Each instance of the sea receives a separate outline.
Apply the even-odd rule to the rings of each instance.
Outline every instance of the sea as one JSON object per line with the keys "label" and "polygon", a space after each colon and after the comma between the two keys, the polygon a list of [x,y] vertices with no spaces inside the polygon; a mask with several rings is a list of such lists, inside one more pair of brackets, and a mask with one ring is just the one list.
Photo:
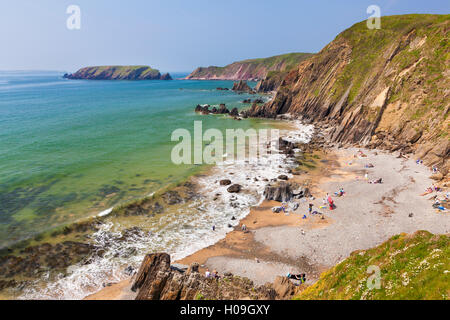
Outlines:
{"label": "sea", "polygon": [[[212,127],[224,133],[226,129],[271,129],[279,127],[279,122],[263,119],[245,119],[238,121],[226,115],[203,115],[193,112],[197,104],[207,104],[217,107],[224,102],[229,110],[235,107],[241,110],[250,106],[242,100],[259,96],[247,94],[238,94],[230,90],[217,90],[218,87],[231,89],[233,81],[181,80],[187,74],[171,74],[175,80],[123,81],[69,80],[62,77],[65,72],[43,71],[0,71],[0,250],[53,229],[92,217],[108,215],[114,207],[137,200],[195,176],[205,195],[202,199],[152,218],[111,219],[88,241],[107,247],[107,253],[90,263],[71,266],[64,275],[41,277],[22,291],[19,298],[32,299],[81,299],[99,290],[107,283],[123,280],[128,276],[123,271],[128,265],[137,268],[145,253],[163,251],[170,253],[174,259],[180,259],[223,238],[249,211],[250,206],[261,203],[265,180],[287,173],[290,164],[284,155],[274,153],[256,164],[245,161],[229,163],[225,161],[213,167],[200,164],[174,164],[171,158],[172,149],[178,142],[170,139],[175,129],[186,129],[193,133],[195,121],[202,121],[203,132]],[[233,182],[241,184],[246,191],[238,194],[230,194],[218,187],[217,181],[224,177],[232,178]],[[312,127],[297,124],[297,129],[287,133],[294,140],[307,142],[312,134]],[[125,242],[114,242],[124,228],[136,226],[144,230]],[[211,233],[211,225],[217,226],[217,232]],[[223,195],[217,201],[217,194]]]}

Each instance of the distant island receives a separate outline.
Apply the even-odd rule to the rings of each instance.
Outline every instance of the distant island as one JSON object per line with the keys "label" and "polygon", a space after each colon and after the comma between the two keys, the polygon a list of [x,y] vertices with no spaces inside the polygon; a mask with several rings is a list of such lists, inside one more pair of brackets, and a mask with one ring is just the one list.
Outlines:
{"label": "distant island", "polygon": [[65,74],[63,78],[72,79],[101,80],[173,80],[169,73],[161,74],[158,69],[153,69],[148,66],[95,66],[93,67],[87,67],[83,68],[72,74]]}
{"label": "distant island", "polygon": [[266,78],[269,73],[286,72],[297,66],[303,61],[313,55],[312,53],[289,53],[287,54],[279,55],[266,58],[251,59],[235,62],[224,67],[211,66],[209,67],[199,67],[184,79],[201,80],[261,80]]}

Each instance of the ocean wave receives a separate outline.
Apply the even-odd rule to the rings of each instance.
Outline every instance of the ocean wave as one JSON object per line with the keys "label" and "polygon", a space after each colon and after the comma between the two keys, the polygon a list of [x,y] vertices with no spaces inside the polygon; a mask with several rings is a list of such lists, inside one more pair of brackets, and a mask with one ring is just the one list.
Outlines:
{"label": "ocean wave", "polygon": [[[203,248],[210,246],[224,238],[250,211],[250,207],[260,204],[263,200],[263,192],[267,181],[276,178],[281,174],[291,175],[287,171],[295,165],[291,159],[277,152],[273,152],[253,161],[243,159],[231,162],[225,161],[215,166],[208,175],[195,178],[195,182],[199,185],[201,197],[180,208],[176,211],[160,215],[146,226],[148,232],[141,229],[124,238],[124,227],[117,223],[106,223],[91,237],[93,245],[104,252],[101,256],[95,254],[91,257],[89,264],[80,263],[69,268],[67,276],[60,275],[55,279],[49,279],[42,288],[42,280],[26,288],[20,299],[81,299],[102,289],[105,283],[122,281],[130,276],[124,271],[130,266],[136,271],[146,253],[153,252],[166,252],[171,254],[172,260],[179,260]],[[296,130],[281,133],[285,140],[308,143],[313,135],[313,127],[296,122]],[[242,186],[242,191],[238,193],[228,193],[225,186],[218,186],[221,179],[227,179]],[[108,215],[112,209],[107,209],[100,214]],[[211,229],[215,225],[215,232]]]}

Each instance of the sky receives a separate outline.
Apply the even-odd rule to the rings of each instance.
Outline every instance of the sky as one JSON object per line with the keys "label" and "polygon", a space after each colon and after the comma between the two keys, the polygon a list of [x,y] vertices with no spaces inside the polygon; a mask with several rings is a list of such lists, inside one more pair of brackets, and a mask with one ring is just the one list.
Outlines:
{"label": "sky", "polygon": [[[224,65],[244,59],[266,57],[291,52],[317,52],[344,30],[352,25],[369,17],[366,11],[369,5],[379,5],[382,15],[418,13],[450,14],[450,1],[444,0],[283,0],[96,0],[0,0],[0,70],[52,70],[74,72],[80,67],[98,65],[149,65],[163,72],[189,72],[199,66]],[[70,5],[78,5],[81,11],[80,30],[68,30],[66,22],[70,15],[65,12]]]}

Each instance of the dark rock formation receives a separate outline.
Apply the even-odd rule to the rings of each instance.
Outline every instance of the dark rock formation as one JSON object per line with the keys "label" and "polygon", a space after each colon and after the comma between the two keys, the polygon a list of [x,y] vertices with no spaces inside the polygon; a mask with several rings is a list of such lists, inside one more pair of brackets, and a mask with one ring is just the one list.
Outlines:
{"label": "dark rock formation", "polygon": [[136,279],[132,286],[132,290],[138,292],[135,300],[198,300],[202,299],[213,300],[235,300],[247,298],[260,300],[287,299],[291,298],[296,292],[296,288],[288,279],[284,280],[282,276],[276,279],[274,285],[255,286],[251,281],[245,278],[235,277],[230,273],[225,273],[222,279],[205,278],[199,271],[199,265],[196,263],[192,264],[186,272],[177,268],[171,268],[170,257],[167,253],[156,253],[146,255],[137,274]]}
{"label": "dark rock formation", "polygon": [[235,184],[231,185],[231,186],[227,188],[227,191],[230,193],[239,193],[241,190],[241,185],[237,184]]}
{"label": "dark rock formation", "polygon": [[223,179],[225,180],[221,180],[220,183],[221,186],[226,186],[231,184],[231,180],[227,179]]}
{"label": "dark rock formation", "polygon": [[283,181],[273,185],[269,184],[265,187],[264,194],[266,200],[272,200],[280,202],[285,202],[291,200],[293,197],[293,193],[291,188],[291,184],[290,184]]}
{"label": "dark rock formation", "polygon": [[246,81],[240,80],[242,81],[236,82],[233,85],[233,86],[232,90],[236,92],[243,93],[248,93],[253,94],[255,93],[252,88],[248,85]]}
{"label": "dark rock formation", "polygon": [[235,117],[239,116],[239,112],[237,108],[236,107],[234,108],[230,111],[230,116],[235,116]]}
{"label": "dark rock formation", "polygon": [[217,111],[218,114],[228,114],[230,111],[227,109],[225,104],[220,104],[219,109]]}

